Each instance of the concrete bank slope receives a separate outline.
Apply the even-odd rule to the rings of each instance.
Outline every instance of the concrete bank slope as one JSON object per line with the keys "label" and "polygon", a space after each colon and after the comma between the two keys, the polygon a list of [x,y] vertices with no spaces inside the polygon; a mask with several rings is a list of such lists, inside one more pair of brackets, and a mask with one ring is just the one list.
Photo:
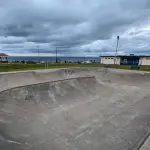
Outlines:
{"label": "concrete bank slope", "polygon": [[5,150],[88,150],[135,150],[140,148],[148,136],[149,135],[150,119],[150,73],[123,70],[103,69],[85,69],[77,68],[75,69],[61,69],[41,71],[33,71],[14,73],[1,73],[0,76],[0,142],[0,148]]}
{"label": "concrete bank slope", "polygon": [[149,150],[150,148],[150,137],[149,137],[142,146],[140,150]]}
{"label": "concrete bank slope", "polygon": [[44,70],[24,71],[14,72],[4,73],[0,73],[0,91],[2,91],[11,88],[21,86],[34,84],[48,82],[53,81],[62,80],[70,78],[74,78],[84,76],[97,76],[99,80],[123,84],[129,84],[138,85],[149,84],[150,73],[148,72],[132,71],[128,70],[110,69],[101,68],[97,69],[92,68],[86,69],[88,68],[74,68],[72,69],[58,69]]}

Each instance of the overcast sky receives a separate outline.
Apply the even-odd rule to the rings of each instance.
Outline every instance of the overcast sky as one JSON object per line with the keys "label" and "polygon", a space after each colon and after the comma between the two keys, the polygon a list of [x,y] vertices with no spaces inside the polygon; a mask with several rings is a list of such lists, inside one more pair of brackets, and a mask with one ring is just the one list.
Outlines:
{"label": "overcast sky", "polygon": [[150,54],[150,0],[0,0],[0,51],[8,54],[14,56],[22,55],[37,56],[37,45],[39,45],[40,53],[41,56],[55,56],[55,46],[65,46],[70,48],[59,48],[58,53],[63,56],[81,56],[85,55],[90,56],[97,56],[107,54],[115,54],[116,38],[118,34],[120,37],[118,52],[120,54],[134,53],[141,54]]}

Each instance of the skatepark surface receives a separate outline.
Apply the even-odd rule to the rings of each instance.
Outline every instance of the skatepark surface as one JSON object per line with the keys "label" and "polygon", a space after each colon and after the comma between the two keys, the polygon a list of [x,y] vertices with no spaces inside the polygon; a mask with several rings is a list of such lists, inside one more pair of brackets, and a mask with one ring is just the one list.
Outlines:
{"label": "skatepark surface", "polygon": [[[1,73],[0,76],[0,150],[139,150],[145,141],[149,137],[150,117],[150,73],[146,72],[100,68],[83,68],[75,68],[73,69],[63,69],[47,70],[29,71],[9,73]],[[147,150],[145,147],[141,150]]]}

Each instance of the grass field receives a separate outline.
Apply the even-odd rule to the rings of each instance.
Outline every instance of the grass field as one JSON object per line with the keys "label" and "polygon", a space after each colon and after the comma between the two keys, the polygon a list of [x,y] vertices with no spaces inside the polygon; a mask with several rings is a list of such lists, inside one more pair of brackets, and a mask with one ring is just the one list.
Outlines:
{"label": "grass field", "polygon": [[[0,64],[0,72],[18,71],[25,70],[30,70],[43,69],[47,69],[62,68],[66,68],[81,67],[104,67],[104,65],[100,64],[49,64],[47,68],[45,68],[45,64]],[[107,67],[112,68],[121,69],[125,69],[130,70],[131,68],[130,66],[126,66],[114,65],[110,65]],[[150,71],[150,66],[140,66],[139,69],[141,71]]]}
{"label": "grass field", "polygon": [[150,71],[150,66],[140,66],[140,69],[138,70],[143,71]]}
{"label": "grass field", "polygon": [[102,65],[98,64],[49,64],[48,67],[45,68],[45,64],[0,64],[0,72],[5,72],[14,71],[29,70],[44,69],[48,69],[61,68],[65,68],[80,67],[103,67]]}

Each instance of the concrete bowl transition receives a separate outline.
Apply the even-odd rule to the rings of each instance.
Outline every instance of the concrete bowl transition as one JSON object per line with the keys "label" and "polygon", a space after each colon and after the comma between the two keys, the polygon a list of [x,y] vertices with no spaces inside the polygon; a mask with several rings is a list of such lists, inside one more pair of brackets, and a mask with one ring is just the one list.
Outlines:
{"label": "concrete bowl transition", "polygon": [[87,69],[75,68],[73,69],[65,69],[45,70],[9,73],[1,73],[0,76],[0,149],[5,150],[132,150],[139,149],[149,135],[150,119],[150,74],[146,72],[130,71],[101,68],[93,69],[91,68]]}

